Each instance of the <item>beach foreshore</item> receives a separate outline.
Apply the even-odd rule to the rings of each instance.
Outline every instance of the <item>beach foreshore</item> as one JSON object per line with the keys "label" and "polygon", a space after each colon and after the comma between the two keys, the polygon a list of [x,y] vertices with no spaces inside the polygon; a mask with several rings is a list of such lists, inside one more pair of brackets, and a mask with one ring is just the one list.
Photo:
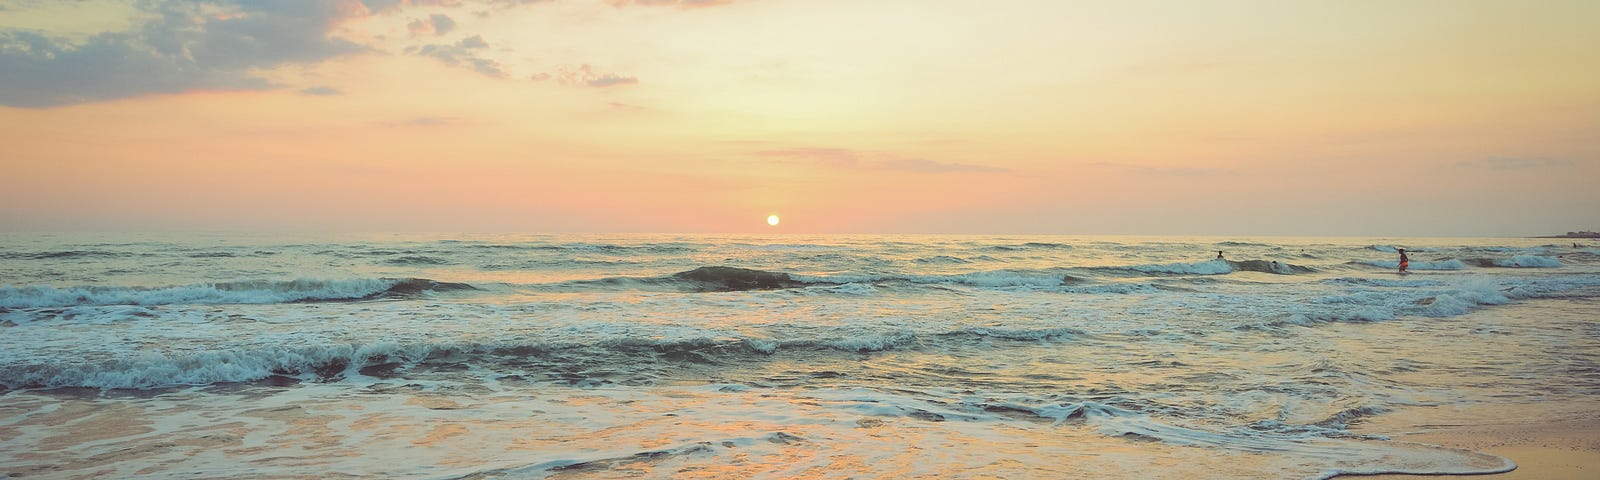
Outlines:
{"label": "beach foreshore", "polygon": [[[1404,358],[1432,358],[1461,368],[1447,375],[1418,380],[1409,387],[1436,381],[1448,391],[1474,394],[1440,398],[1363,419],[1351,425],[1350,433],[1385,437],[1394,442],[1418,443],[1495,455],[1511,460],[1518,467],[1509,472],[1477,476],[1486,479],[1600,479],[1600,399],[1591,383],[1596,374],[1593,337],[1596,303],[1588,299],[1552,299],[1480,310],[1458,318],[1463,331],[1498,332],[1486,336],[1460,335],[1462,349],[1446,353],[1432,346],[1426,351],[1393,346],[1406,351]],[[1560,368],[1566,374],[1530,384],[1516,372],[1534,365]],[[1415,480],[1431,475],[1385,474],[1381,475],[1344,475],[1336,478]],[[1519,367],[1517,357],[1528,360]]]}
{"label": "beach foreshore", "polygon": [[[1507,458],[1516,463],[1517,469],[1505,473],[1474,476],[1478,478],[1501,480],[1539,479],[1544,480],[1591,480],[1600,477],[1600,419],[1594,418],[1593,413],[1600,402],[1582,402],[1569,404],[1531,406],[1501,407],[1473,407],[1456,410],[1443,415],[1420,415],[1409,417],[1418,423],[1402,434],[1390,434],[1390,440],[1428,444],[1492,454]],[[1346,475],[1337,478],[1413,480],[1433,476],[1386,474],[1382,475]]]}

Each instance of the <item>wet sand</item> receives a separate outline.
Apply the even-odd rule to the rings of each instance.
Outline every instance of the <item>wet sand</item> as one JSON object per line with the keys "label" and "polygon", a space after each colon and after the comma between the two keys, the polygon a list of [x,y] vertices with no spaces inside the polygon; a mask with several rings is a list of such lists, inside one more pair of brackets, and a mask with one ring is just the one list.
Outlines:
{"label": "wet sand", "polygon": [[[1497,480],[1600,480],[1600,419],[1593,416],[1597,402],[1585,402],[1589,405],[1553,405],[1548,408],[1535,407],[1530,411],[1517,412],[1502,420],[1488,420],[1480,423],[1462,422],[1452,417],[1469,416],[1492,419],[1495,412],[1506,413],[1504,407],[1474,408],[1452,414],[1431,425],[1418,425],[1406,434],[1391,435],[1392,440],[1430,444],[1482,452],[1509,458],[1519,467],[1511,472],[1474,477]],[[1342,476],[1338,478],[1413,480],[1430,477],[1426,475],[1376,475],[1372,476]],[[1545,418],[1532,418],[1543,413]]]}

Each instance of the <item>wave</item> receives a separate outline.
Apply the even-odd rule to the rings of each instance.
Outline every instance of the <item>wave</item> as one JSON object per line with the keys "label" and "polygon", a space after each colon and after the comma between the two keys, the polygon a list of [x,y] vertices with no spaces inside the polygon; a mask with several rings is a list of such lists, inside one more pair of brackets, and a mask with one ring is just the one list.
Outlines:
{"label": "wave", "polygon": [[1216,243],[1217,246],[1230,247],[1271,247],[1272,245],[1248,242],[1230,241],[1223,241],[1225,242]]}
{"label": "wave", "polygon": [[[1483,307],[1507,304],[1520,299],[1552,297],[1574,288],[1582,288],[1587,279],[1576,284],[1535,286],[1507,285],[1488,279],[1471,279],[1451,285],[1435,281],[1422,281],[1341,278],[1326,280],[1322,283],[1380,287],[1384,290],[1356,289],[1333,295],[1310,299],[1303,304],[1290,307],[1285,323],[1299,325],[1307,325],[1324,322],[1372,322],[1389,321],[1408,316],[1436,317],[1451,317],[1465,314]],[[1406,293],[1397,294],[1387,289],[1396,287],[1407,288]]]}
{"label": "wave", "polygon": [[709,266],[674,274],[671,278],[692,282],[707,290],[730,291],[791,288],[807,285],[807,283],[794,280],[789,274],[725,266]]}
{"label": "wave", "polygon": [[1014,341],[1070,340],[1081,333],[1074,329],[1015,330],[974,328],[930,335],[904,331],[807,339],[723,338],[662,339],[654,337],[630,337],[590,343],[497,342],[468,344],[343,344],[302,347],[265,345],[252,349],[234,349],[176,353],[130,352],[127,357],[105,362],[73,364],[69,362],[0,365],[0,386],[11,389],[25,389],[73,387],[144,390],[185,386],[265,381],[279,386],[308,381],[331,382],[362,378],[391,378],[428,373],[431,366],[468,364],[521,370],[531,364],[545,365],[557,381],[586,382],[597,372],[618,373],[633,368],[662,368],[667,364],[734,365],[757,361],[780,351],[807,354],[857,354],[888,351],[951,338],[982,337]]}
{"label": "wave", "polygon": [[381,278],[338,280],[300,279],[288,281],[240,281],[150,288],[142,287],[77,287],[57,288],[49,286],[0,286],[0,307],[19,308],[125,305],[216,304],[258,304],[400,298],[413,296],[429,291],[475,290],[471,285],[415,278]]}
{"label": "wave", "polygon": [[[1370,245],[1366,248],[1385,253],[1398,254],[1398,249],[1403,248],[1390,245]],[[1432,248],[1418,247],[1404,248],[1409,253],[1414,253],[1435,252],[1436,250]]]}
{"label": "wave", "polygon": [[105,258],[124,257],[132,254],[118,252],[94,250],[67,250],[63,251],[21,252],[0,252],[0,259],[31,260],[55,260],[81,258]]}
{"label": "wave", "polygon": [[1093,427],[1102,435],[1130,440],[1260,453],[1294,452],[1309,458],[1329,459],[1329,465],[1314,478],[1328,479],[1344,475],[1363,475],[1381,473],[1454,475],[1500,473],[1514,469],[1515,463],[1495,455],[1417,444],[1364,441],[1372,439],[1350,434],[1343,423],[1349,420],[1377,413],[1382,409],[1359,407],[1340,412],[1321,424],[1301,425],[1279,422],[1263,422],[1244,428],[1232,428],[1216,431],[1169,423],[1150,414],[1137,410],[1137,405],[1115,405],[1086,400],[1067,403],[1053,399],[1049,401],[989,401],[963,404],[958,407],[1016,418],[1038,418],[1059,425],[1067,424]]}
{"label": "wave", "polygon": [[1170,274],[1199,275],[1216,275],[1232,273],[1234,270],[1232,262],[1218,259],[1206,261],[1187,263],[1179,263],[1136,265],[1122,268],[1143,273]]}
{"label": "wave", "polygon": [[1397,280],[1347,277],[1331,278],[1324,280],[1320,283],[1329,284],[1356,285],[1361,286],[1401,288],[1413,287],[1436,286],[1442,286],[1443,282],[1423,280]]}
{"label": "wave", "polygon": [[1480,267],[1490,268],[1494,267],[1509,268],[1558,268],[1563,265],[1559,259],[1550,257],[1531,255],[1517,255],[1511,258],[1475,258],[1464,261]]}
{"label": "wave", "polygon": [[452,262],[443,258],[419,255],[408,255],[401,257],[383,260],[383,263],[400,266],[433,265],[444,265]]}
{"label": "wave", "polygon": [[1291,264],[1284,262],[1261,260],[1247,260],[1245,261],[1227,261],[1235,270],[1242,271],[1252,271],[1264,273],[1283,274],[1305,274],[1317,271],[1309,267]]}
{"label": "wave", "polygon": [[[1070,269],[1029,270],[1025,269],[988,270],[954,274],[856,273],[822,274],[799,274],[726,266],[706,266],[659,277],[636,277],[626,276],[567,281],[554,285],[537,285],[533,287],[563,291],[595,288],[617,290],[635,289],[692,292],[726,292],[852,285],[845,293],[860,295],[875,292],[873,286],[889,284],[936,285],[959,285],[982,288],[1050,288],[1072,293],[1129,293],[1154,291],[1152,286],[1112,283],[1096,287],[1083,285],[1096,283],[1091,275],[1072,274]],[[1083,270],[1116,274],[1220,275],[1240,271],[1249,271],[1286,275],[1317,272],[1313,268],[1281,262],[1262,260],[1233,261],[1212,260],[1203,262],[1115,267],[1090,267]]]}
{"label": "wave", "polygon": [[[1409,261],[1408,270],[1452,271],[1465,269],[1465,265],[1462,261],[1454,259],[1439,261]],[[1357,265],[1373,267],[1377,267],[1385,269],[1398,269],[1398,260],[1381,261],[1367,260],[1350,262],[1349,265]]]}
{"label": "wave", "polygon": [[1007,245],[995,245],[987,247],[986,250],[997,251],[1018,251],[1038,249],[1041,250],[1067,250],[1077,248],[1070,244],[1046,242],[1026,242],[1021,244]]}
{"label": "wave", "polygon": [[538,286],[557,290],[599,288],[608,289],[662,289],[689,292],[727,292],[822,287],[849,287],[836,289],[843,293],[862,295],[875,291],[874,285],[900,283],[923,285],[963,285],[984,288],[1029,287],[1058,287],[1080,283],[1085,279],[1053,271],[1007,270],[980,271],[958,274],[935,275],[885,274],[795,274],[726,266],[707,266],[660,277],[610,277],[569,281],[554,285]]}
{"label": "wave", "polygon": [[1223,275],[1241,271],[1248,271],[1286,275],[1314,273],[1318,271],[1314,268],[1272,260],[1248,260],[1238,261],[1222,259],[1205,260],[1207,261],[1136,265],[1121,267],[1095,267],[1090,270],[1117,272],[1131,272],[1143,274],[1188,275]]}
{"label": "wave", "polygon": [[201,252],[189,254],[189,258],[233,258],[238,256],[236,254],[229,252],[219,252]]}

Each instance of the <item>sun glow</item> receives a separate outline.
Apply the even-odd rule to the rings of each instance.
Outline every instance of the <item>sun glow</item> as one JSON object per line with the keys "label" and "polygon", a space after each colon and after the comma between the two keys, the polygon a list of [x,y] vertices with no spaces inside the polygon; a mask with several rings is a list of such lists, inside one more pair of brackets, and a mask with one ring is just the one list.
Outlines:
{"label": "sun glow", "polygon": [[780,218],[776,215],[769,215],[767,218],[767,223],[771,226],[776,226],[780,223]]}

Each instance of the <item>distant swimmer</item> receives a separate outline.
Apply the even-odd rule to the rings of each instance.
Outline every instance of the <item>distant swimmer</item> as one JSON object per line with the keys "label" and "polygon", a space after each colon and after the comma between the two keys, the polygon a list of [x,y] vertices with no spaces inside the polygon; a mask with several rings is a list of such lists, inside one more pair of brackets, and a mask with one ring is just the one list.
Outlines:
{"label": "distant swimmer", "polygon": [[1216,258],[1218,260],[1222,260],[1224,259],[1223,255],[1223,251],[1218,251],[1218,254]]}
{"label": "distant swimmer", "polygon": [[1407,273],[1408,261],[1408,257],[1406,254],[1405,249],[1402,248],[1398,250],[1400,256],[1398,268],[1398,273]]}

